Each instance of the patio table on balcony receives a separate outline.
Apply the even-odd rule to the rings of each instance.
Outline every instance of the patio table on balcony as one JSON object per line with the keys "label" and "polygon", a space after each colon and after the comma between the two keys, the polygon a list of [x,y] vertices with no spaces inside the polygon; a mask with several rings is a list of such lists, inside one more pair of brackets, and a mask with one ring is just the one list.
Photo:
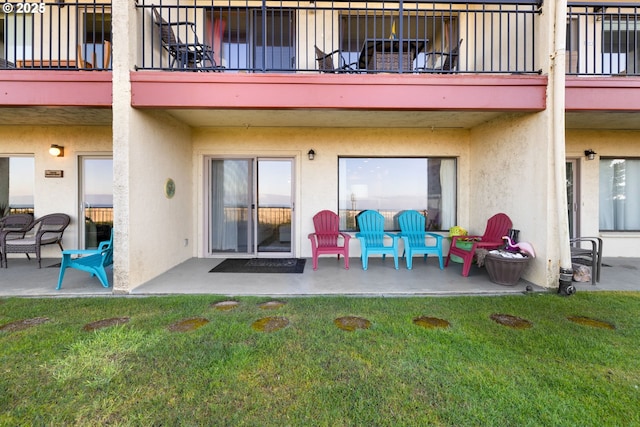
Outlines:
{"label": "patio table on balcony", "polygon": [[[381,71],[413,71],[413,63],[418,53],[422,51],[428,42],[428,39],[413,40],[407,39],[403,40],[391,39],[367,39],[363,45],[359,58],[358,66],[360,70]],[[402,57],[401,59],[400,47],[402,47]]]}

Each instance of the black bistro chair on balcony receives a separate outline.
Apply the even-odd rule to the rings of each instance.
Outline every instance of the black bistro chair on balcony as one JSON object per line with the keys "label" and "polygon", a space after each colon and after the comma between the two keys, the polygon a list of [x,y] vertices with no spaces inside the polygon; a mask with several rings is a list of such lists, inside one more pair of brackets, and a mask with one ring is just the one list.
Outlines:
{"label": "black bistro chair on balcony", "polygon": [[[448,52],[433,51],[426,53],[425,66],[417,69],[416,71],[432,73],[454,73],[456,72],[460,46],[464,40],[462,38],[455,47]],[[439,65],[432,65],[434,64],[438,64],[439,61]]]}
{"label": "black bistro chair on balcony", "polygon": [[[316,59],[318,63],[318,68],[321,72],[332,73],[337,73],[341,72],[354,73],[358,71],[357,68],[358,64],[357,62],[351,63],[347,63],[344,57],[340,54],[340,50],[336,50],[330,53],[325,53],[315,45]],[[337,53],[339,54],[339,61],[340,63],[338,68],[334,68],[333,55]]]}
{"label": "black bistro chair on balcony", "polygon": [[[199,41],[196,31],[195,23],[187,21],[167,22],[160,14],[157,8],[153,7],[154,24],[160,29],[160,36],[163,48],[167,51],[170,57],[169,66],[171,68],[187,69],[207,71],[220,71],[222,68],[215,63],[212,47]],[[175,35],[173,28],[174,26],[178,28],[188,28],[189,36],[187,41],[183,41]]]}

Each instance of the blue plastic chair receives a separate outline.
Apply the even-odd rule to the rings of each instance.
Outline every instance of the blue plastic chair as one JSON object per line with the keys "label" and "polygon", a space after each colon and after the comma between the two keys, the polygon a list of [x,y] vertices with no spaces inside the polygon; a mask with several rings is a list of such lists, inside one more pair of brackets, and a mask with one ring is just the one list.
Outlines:
{"label": "blue plastic chair", "polygon": [[[361,256],[363,268],[366,271],[368,267],[368,258],[370,254],[382,254],[383,261],[387,254],[393,255],[396,271],[398,268],[398,257],[399,237],[397,234],[384,232],[384,218],[380,213],[370,210],[366,210],[357,216],[359,231],[356,235],[361,245]],[[384,242],[385,236],[392,238],[391,246],[385,246]]]}
{"label": "blue plastic chair", "polygon": [[[444,270],[444,264],[442,244],[443,236],[425,231],[426,218],[416,210],[406,210],[398,218],[401,231],[400,236],[404,242],[404,247],[403,258],[406,256],[407,269],[412,269],[412,257],[423,253],[426,262],[428,254],[438,255],[440,269]],[[436,240],[434,245],[427,245],[426,240],[427,236],[431,237]]]}
{"label": "blue plastic chair", "polygon": [[[108,280],[105,269],[113,264],[113,230],[112,228],[110,240],[106,241],[100,243],[98,249],[78,250],[65,250],[61,252],[63,256],[56,290],[61,289],[63,278],[67,268],[73,268],[91,273],[91,276],[97,276],[104,288],[109,288]],[[72,255],[78,255],[80,256],[72,259]]]}

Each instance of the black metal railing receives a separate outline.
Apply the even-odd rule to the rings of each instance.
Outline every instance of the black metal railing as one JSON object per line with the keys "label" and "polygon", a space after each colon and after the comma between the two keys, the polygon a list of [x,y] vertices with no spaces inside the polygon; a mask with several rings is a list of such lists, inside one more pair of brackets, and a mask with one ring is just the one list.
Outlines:
{"label": "black metal railing", "polygon": [[78,69],[107,70],[111,68],[111,2],[95,1],[83,2],[63,0],[54,3],[36,2],[3,2],[3,13],[0,17],[0,68],[45,69],[63,70]]}
{"label": "black metal railing", "polygon": [[578,3],[570,2],[567,8],[566,65],[566,73],[570,75],[640,75],[640,3]]}
{"label": "black metal railing", "polygon": [[484,1],[471,0],[440,3],[429,1],[348,1],[250,0],[241,4],[231,0],[212,0],[208,5],[200,2],[187,5],[159,3],[155,0],[139,0],[137,6],[142,37],[137,70],[161,70],[284,73],[304,72],[389,73],[540,73],[536,53],[536,33],[541,7],[540,0]]}

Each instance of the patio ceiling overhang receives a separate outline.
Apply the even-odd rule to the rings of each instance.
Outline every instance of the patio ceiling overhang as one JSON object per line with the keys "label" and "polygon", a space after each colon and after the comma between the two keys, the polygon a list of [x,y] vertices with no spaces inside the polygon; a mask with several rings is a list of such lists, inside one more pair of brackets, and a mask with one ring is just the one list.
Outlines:
{"label": "patio ceiling overhang", "polygon": [[567,76],[565,85],[566,125],[567,129],[595,129],[618,130],[640,130],[640,122],[638,114],[640,113],[640,77],[628,77],[624,76],[608,77],[571,77]]}
{"label": "patio ceiling overhang", "polygon": [[132,107],[144,109],[163,109],[191,126],[198,127],[225,126],[318,127],[373,127],[384,123],[384,127],[470,128],[504,113],[524,113],[544,110],[547,79],[543,76],[517,76],[379,75],[270,75],[213,73],[209,76],[198,73],[132,72]]}
{"label": "patio ceiling overhang", "polygon": [[50,125],[71,125],[110,126],[112,122],[112,72],[29,70],[3,70],[0,75],[0,125],[23,125],[27,126]]}

